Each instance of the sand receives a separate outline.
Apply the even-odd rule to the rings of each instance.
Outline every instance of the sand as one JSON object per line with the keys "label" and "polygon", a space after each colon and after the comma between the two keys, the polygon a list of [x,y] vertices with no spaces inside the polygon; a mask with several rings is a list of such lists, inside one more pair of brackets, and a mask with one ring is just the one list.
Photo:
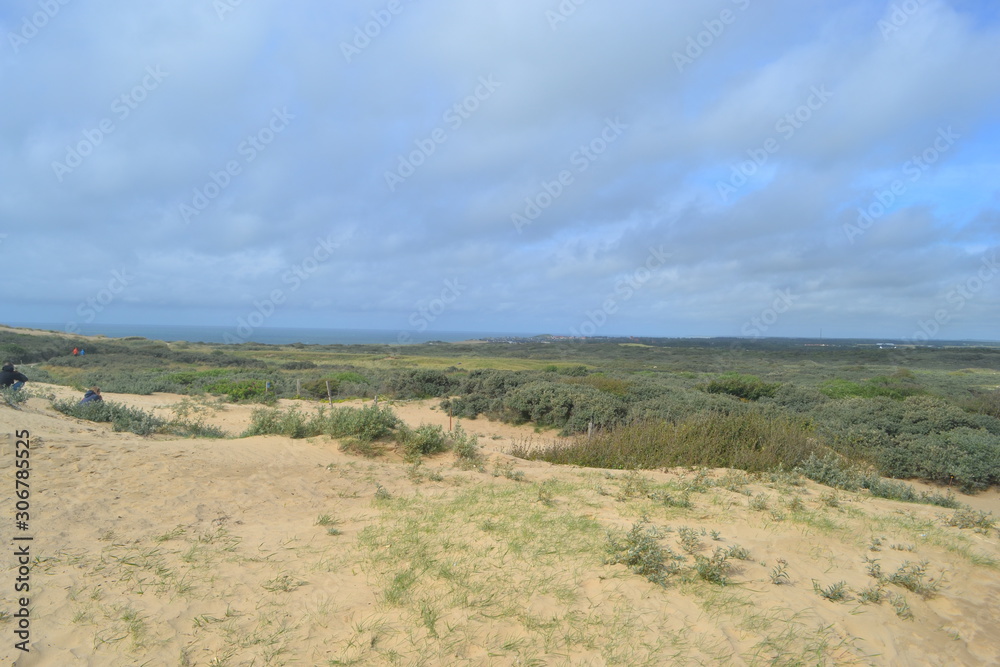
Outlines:
{"label": "sand", "polygon": [[[31,535],[30,654],[14,649],[17,619],[0,619],[2,664],[54,666],[104,665],[561,664],[803,664],[965,665],[1000,664],[1000,540],[996,529],[981,533],[944,524],[952,510],[894,502],[803,483],[748,478],[727,471],[653,470],[639,476],[523,461],[505,454],[513,444],[552,442],[556,434],[479,419],[462,421],[462,428],[477,435],[486,457],[480,468],[461,469],[452,454],[433,456],[415,468],[393,450],[374,460],[344,453],[330,437],[295,440],[278,436],[220,439],[143,437],[57,414],[47,398],[35,397],[19,411],[0,404],[0,434],[3,439],[0,537],[8,547],[0,565],[0,610],[15,612],[13,535]],[[685,559],[662,587],[623,565],[606,563],[607,530],[623,532],[645,518],[657,542]],[[105,398],[172,416],[179,406],[236,436],[249,422],[252,406],[198,402],[168,393],[140,396],[107,394]],[[863,603],[859,594],[875,583],[865,559],[876,559],[883,574],[926,560],[925,580],[941,580],[928,596],[885,582],[880,603]],[[13,529],[15,431],[30,431],[31,463],[30,531]],[[729,586],[707,583],[692,574],[696,554],[709,559],[716,548],[746,548],[749,558],[730,557]],[[448,425],[450,419],[429,400],[393,404],[404,422]],[[960,500],[1000,516],[1000,495],[992,491]],[[662,499],[688,484],[690,508],[671,506]],[[70,388],[34,384],[33,389],[56,397],[80,397]],[[844,582],[846,600],[825,599],[838,582]],[[315,410],[317,403],[282,401],[282,405]]]}

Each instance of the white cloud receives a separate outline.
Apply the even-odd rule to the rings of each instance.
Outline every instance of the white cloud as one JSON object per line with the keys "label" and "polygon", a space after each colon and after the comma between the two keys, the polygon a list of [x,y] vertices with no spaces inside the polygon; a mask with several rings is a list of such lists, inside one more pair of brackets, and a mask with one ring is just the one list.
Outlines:
{"label": "white cloud", "polygon": [[[779,290],[792,288],[798,299],[781,324],[782,335],[814,334],[826,321],[842,335],[906,335],[996,243],[996,105],[1000,98],[1000,22],[986,1],[929,1],[886,37],[878,24],[893,12],[891,2],[746,3],[723,0],[680,7],[646,0],[622,6],[586,3],[553,30],[546,12],[558,3],[407,3],[349,63],[340,47],[386,5],[375,0],[357,6],[240,4],[220,20],[210,3],[191,1],[157,5],[71,4],[17,51],[0,49],[0,85],[16,103],[1,110],[0,225],[6,256],[18,258],[20,288],[6,282],[0,300],[7,312],[49,313],[48,321],[66,320],[87,287],[76,278],[133,266],[137,279],[108,318],[228,323],[330,233],[342,240],[342,251],[294,291],[276,324],[397,327],[447,279],[459,277],[469,286],[435,327],[567,331],[661,243],[672,256],[602,327],[608,333],[733,334]],[[950,127],[961,136],[852,243],[843,230],[896,179],[906,178],[905,163],[932,145],[939,130]],[[980,337],[996,323],[996,284],[989,283],[967,302],[947,337]],[[115,125],[61,181],[53,167],[107,118]],[[680,72],[673,58],[726,10],[734,17]],[[169,73],[122,117],[112,104],[141,84],[150,66]],[[239,167],[187,224],[181,209],[233,162]],[[428,141],[413,174],[390,192],[384,175]],[[0,9],[5,35],[35,6],[25,0]],[[510,217],[527,206],[526,199],[547,204],[519,234]],[[447,112],[474,96],[484,77],[500,84],[456,115]],[[295,116],[280,133],[265,131],[276,107]],[[609,118],[628,126],[613,142],[598,142]],[[566,171],[573,177],[555,196],[545,188]],[[578,150],[596,140],[601,153],[580,162]],[[252,154],[241,149],[250,136],[270,139]]]}

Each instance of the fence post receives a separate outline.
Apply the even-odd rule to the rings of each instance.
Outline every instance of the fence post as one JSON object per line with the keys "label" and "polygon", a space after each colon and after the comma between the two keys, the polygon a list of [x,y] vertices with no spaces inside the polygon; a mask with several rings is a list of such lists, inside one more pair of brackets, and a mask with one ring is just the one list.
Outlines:
{"label": "fence post", "polygon": [[329,380],[326,380],[326,387],[328,395],[329,402],[331,406],[333,405],[331,387],[330,389],[330,384]]}

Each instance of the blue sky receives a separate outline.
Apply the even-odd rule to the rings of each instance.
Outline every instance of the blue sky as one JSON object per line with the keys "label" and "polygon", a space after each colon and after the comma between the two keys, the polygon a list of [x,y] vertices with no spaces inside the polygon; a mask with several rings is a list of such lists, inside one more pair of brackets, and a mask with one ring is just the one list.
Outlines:
{"label": "blue sky", "polygon": [[130,3],[37,0],[5,2],[0,10],[0,88],[6,93],[0,119],[0,246],[9,268],[0,296],[4,322],[198,324],[221,326],[375,328],[409,331],[520,331],[592,335],[869,337],[916,339],[1000,339],[1000,242],[1000,14],[995,3],[974,0],[629,2],[612,4],[590,0],[477,2],[390,0],[345,3],[212,0]]}

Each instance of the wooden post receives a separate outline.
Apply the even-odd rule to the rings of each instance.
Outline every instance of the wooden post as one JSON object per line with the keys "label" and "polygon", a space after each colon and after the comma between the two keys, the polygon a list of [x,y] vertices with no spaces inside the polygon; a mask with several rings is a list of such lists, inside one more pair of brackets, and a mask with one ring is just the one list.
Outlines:
{"label": "wooden post", "polygon": [[296,380],[296,397],[300,397],[301,395],[301,380],[300,378]]}
{"label": "wooden post", "polygon": [[330,384],[329,380],[326,380],[326,387],[328,395],[329,402],[331,406],[333,405],[331,387],[330,389]]}
{"label": "wooden post", "polygon": [[594,425],[592,419],[588,424],[588,440],[592,437],[593,429]]}

